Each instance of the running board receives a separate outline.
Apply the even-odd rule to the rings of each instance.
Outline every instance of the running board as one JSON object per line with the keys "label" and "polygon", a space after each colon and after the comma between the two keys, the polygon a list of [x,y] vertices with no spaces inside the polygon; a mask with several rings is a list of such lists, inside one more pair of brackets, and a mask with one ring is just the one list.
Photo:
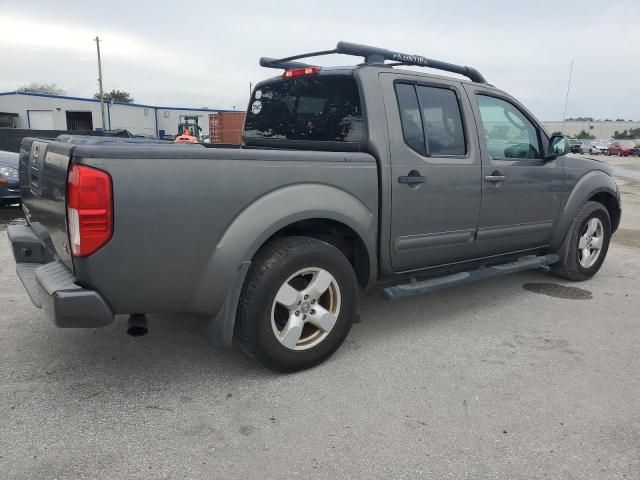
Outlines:
{"label": "running board", "polygon": [[559,257],[556,253],[542,256],[529,256],[523,257],[513,262],[487,267],[482,267],[476,270],[466,272],[462,272],[442,277],[419,281],[413,281],[409,283],[388,287],[383,290],[383,295],[386,299],[393,300],[429,293],[440,289],[486,279],[503,275],[542,267],[550,265],[559,261]]}

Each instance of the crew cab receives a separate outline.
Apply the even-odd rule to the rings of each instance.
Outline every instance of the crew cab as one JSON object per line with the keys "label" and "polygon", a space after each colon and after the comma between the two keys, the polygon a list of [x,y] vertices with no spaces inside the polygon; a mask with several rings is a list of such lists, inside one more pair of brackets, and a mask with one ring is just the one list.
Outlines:
{"label": "crew cab", "polygon": [[[69,137],[55,141],[25,138],[20,153],[20,185],[27,224],[8,228],[19,275],[32,299],[57,326],[94,328],[110,324],[116,315],[128,314],[131,332],[144,332],[146,314],[164,312],[200,314],[209,320],[211,337],[219,344],[230,344],[234,337],[241,348],[264,365],[280,371],[301,370],[324,361],[344,342],[356,313],[358,292],[379,285],[387,299],[396,300],[454,285],[531,268],[547,267],[565,279],[580,281],[593,277],[604,261],[611,236],[621,220],[620,195],[609,166],[597,161],[568,155],[568,142],[563,136],[550,137],[538,121],[519,101],[488,82],[473,68],[341,41],[333,50],[279,59],[261,58],[261,65],[285,71],[256,85],[248,105],[242,148],[217,148],[212,144],[171,145],[124,139]],[[365,57],[358,66],[326,67],[296,61],[328,53]],[[428,67],[465,76],[470,80],[414,71],[406,66]]]}

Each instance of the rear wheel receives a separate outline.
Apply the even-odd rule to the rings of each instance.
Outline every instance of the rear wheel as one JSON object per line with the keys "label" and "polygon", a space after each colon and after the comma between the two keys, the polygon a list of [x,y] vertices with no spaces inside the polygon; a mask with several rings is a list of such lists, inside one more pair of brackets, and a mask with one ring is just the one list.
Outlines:
{"label": "rear wheel", "polygon": [[255,257],[241,296],[236,322],[235,336],[243,350],[263,365],[278,371],[296,371],[312,367],[327,359],[343,342],[351,327],[356,308],[357,284],[355,274],[350,263],[340,251],[327,243],[308,237],[286,237],[267,244]]}
{"label": "rear wheel", "polygon": [[552,266],[552,271],[560,277],[575,281],[583,281],[589,279],[598,272],[607,254],[611,233],[611,224],[608,212],[602,204],[595,202],[587,202],[575,217],[569,232],[569,245],[560,261]]}

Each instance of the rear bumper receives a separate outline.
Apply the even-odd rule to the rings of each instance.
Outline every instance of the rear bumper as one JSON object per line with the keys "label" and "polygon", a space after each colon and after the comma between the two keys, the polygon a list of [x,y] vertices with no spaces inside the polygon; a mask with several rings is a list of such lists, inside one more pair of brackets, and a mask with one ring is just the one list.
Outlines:
{"label": "rear bumper", "polygon": [[109,306],[98,292],[83,288],[76,284],[74,275],[62,262],[48,258],[45,247],[30,227],[26,225],[10,225],[7,230],[17,264],[16,271],[34,305],[43,309],[48,317],[56,326],[64,328],[91,328],[102,327],[112,323],[114,316]]}

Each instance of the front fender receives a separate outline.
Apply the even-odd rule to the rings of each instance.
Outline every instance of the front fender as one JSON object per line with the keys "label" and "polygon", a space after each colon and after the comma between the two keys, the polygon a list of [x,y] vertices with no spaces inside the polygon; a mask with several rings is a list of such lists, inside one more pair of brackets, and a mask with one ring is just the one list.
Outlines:
{"label": "front fender", "polygon": [[561,246],[565,238],[573,220],[581,207],[592,197],[601,192],[605,192],[614,196],[614,198],[619,199],[619,193],[618,188],[613,177],[602,171],[590,171],[579,179],[569,194],[562,210],[561,211],[552,236],[551,247],[554,250],[558,250]]}
{"label": "front fender", "polygon": [[250,261],[261,246],[275,233],[288,225],[302,220],[319,218],[332,220],[343,223],[355,231],[361,238],[367,250],[371,274],[375,275],[375,247],[377,223],[377,211],[373,211],[357,198],[343,190],[325,184],[305,183],[283,187],[270,192],[257,199],[232,220],[220,239],[208,261],[207,266],[199,283],[192,303],[194,311],[210,314],[215,314],[221,307],[229,290],[237,276],[240,266]]}

